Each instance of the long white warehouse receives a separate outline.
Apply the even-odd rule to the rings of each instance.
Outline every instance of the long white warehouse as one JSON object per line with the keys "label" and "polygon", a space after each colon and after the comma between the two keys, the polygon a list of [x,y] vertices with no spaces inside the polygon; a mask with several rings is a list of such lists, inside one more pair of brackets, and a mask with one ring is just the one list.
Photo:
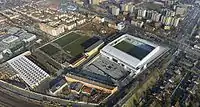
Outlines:
{"label": "long white warehouse", "polygon": [[42,81],[48,77],[50,76],[43,70],[31,61],[26,57],[22,55],[18,55],[20,56],[15,57],[12,59],[6,62],[18,73],[18,76],[23,79],[23,81],[24,81],[32,88],[33,88],[39,85]]}

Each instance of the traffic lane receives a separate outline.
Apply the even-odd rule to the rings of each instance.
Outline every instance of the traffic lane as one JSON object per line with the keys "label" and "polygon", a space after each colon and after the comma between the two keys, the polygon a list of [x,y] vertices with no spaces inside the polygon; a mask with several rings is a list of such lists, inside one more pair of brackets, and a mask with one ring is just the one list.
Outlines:
{"label": "traffic lane", "polygon": [[0,91],[0,106],[15,107],[41,107],[43,106],[39,106],[39,105],[28,102],[21,100],[19,99],[21,98],[18,99],[9,95],[6,93]]}

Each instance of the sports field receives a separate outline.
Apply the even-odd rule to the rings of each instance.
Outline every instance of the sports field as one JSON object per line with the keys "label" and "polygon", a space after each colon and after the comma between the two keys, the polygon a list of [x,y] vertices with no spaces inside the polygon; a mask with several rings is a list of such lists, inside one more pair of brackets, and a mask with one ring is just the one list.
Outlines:
{"label": "sports field", "polygon": [[46,45],[43,47],[39,49],[41,50],[50,56],[51,56],[58,52],[59,51],[61,51],[59,49],[54,46],[50,44]]}
{"label": "sports field", "polygon": [[89,37],[83,36],[79,38],[78,38],[75,40],[64,46],[63,49],[64,51],[72,55],[72,56],[76,56],[84,52],[84,47],[81,46],[82,43],[89,39]]}
{"label": "sports field", "polygon": [[72,32],[60,38],[53,42],[56,43],[61,47],[62,47],[63,50],[67,53],[73,56],[74,57],[84,52],[84,48],[80,45],[90,38],[89,36],[83,36],[74,32]]}
{"label": "sports field", "polygon": [[134,45],[125,41],[123,41],[114,46],[116,48],[132,56],[137,58],[137,59],[141,60],[149,54],[154,48],[154,47],[144,44],[136,45]]}
{"label": "sports field", "polygon": [[[59,56],[61,55],[65,55],[67,59],[68,58],[71,58],[67,61],[74,59],[75,59],[84,53],[84,46],[83,48],[82,44],[89,39],[91,38],[88,36],[83,36],[83,35],[79,33],[72,32],[70,33],[69,33],[56,40],[49,44],[44,46],[45,47],[40,48],[40,50],[41,50],[51,57],[54,56],[54,58],[59,59],[60,59]],[[63,60],[67,60],[63,57],[61,59]],[[62,59],[63,58],[65,59]]]}
{"label": "sports field", "polygon": [[56,43],[60,46],[63,47],[68,44],[81,37],[81,35],[74,32],[70,32],[72,33],[67,34],[64,36],[60,38],[53,42]]}

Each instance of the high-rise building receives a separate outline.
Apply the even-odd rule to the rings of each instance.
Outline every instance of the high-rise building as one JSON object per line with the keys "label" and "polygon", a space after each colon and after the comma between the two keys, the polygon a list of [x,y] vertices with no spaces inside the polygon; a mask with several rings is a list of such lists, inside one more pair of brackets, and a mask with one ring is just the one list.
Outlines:
{"label": "high-rise building", "polygon": [[160,21],[161,14],[159,13],[157,13],[156,16],[155,21],[158,22]]}
{"label": "high-rise building", "polygon": [[174,26],[173,25],[175,18],[173,16],[171,20],[170,26]]}
{"label": "high-rise building", "polygon": [[89,4],[95,5],[99,5],[100,0],[89,0]]}
{"label": "high-rise building", "polygon": [[173,17],[166,17],[166,19],[164,23],[165,25],[169,26],[171,24],[172,18]]}
{"label": "high-rise building", "polygon": [[146,17],[147,19],[151,19],[153,11],[149,10],[146,12]]}
{"label": "high-rise building", "polygon": [[156,16],[157,12],[155,11],[153,11],[151,16],[151,20],[154,21],[156,20]]}
{"label": "high-rise building", "polygon": [[143,9],[139,9],[137,14],[138,16],[136,17],[140,17],[145,18],[146,16],[146,11],[148,10]]}
{"label": "high-rise building", "polygon": [[121,4],[121,11],[128,11],[129,9],[129,5],[127,4]]}
{"label": "high-rise building", "polygon": [[160,20],[162,24],[165,24],[166,18],[167,17],[162,15],[161,18],[161,20]]}
{"label": "high-rise building", "polygon": [[173,24],[174,27],[177,27],[180,21],[180,18],[175,18]]}
{"label": "high-rise building", "polygon": [[146,16],[146,11],[148,10],[142,10],[142,17],[145,18]]}
{"label": "high-rise building", "polygon": [[134,9],[135,11],[135,6],[131,4],[128,6],[128,11],[131,13],[133,13]]}
{"label": "high-rise building", "polygon": [[112,7],[112,15],[117,15],[115,16],[119,15],[119,13],[120,9],[117,7]]}

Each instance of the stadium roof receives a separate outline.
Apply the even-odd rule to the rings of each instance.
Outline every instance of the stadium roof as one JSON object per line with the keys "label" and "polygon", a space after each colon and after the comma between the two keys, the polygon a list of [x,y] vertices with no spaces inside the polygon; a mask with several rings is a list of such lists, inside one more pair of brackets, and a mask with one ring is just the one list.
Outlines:
{"label": "stadium roof", "polygon": [[114,58],[116,58],[122,61],[128,65],[129,65],[135,68],[141,67],[155,59],[155,58],[159,56],[166,51],[167,51],[167,48],[160,46],[157,45],[143,39],[138,38],[130,35],[129,34],[125,34],[110,43],[104,47],[101,51],[101,53],[105,53],[108,54]]}

